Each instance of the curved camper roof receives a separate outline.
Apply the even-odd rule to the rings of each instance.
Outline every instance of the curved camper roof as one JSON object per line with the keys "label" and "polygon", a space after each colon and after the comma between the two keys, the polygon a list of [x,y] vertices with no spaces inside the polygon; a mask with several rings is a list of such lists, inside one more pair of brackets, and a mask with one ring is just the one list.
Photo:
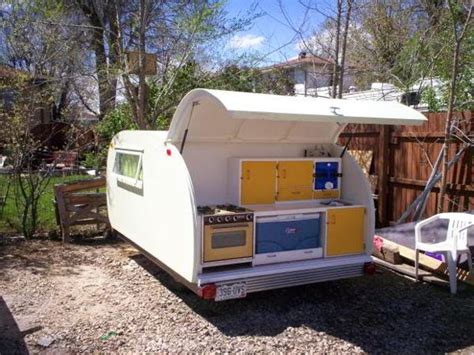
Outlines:
{"label": "curved camper roof", "polygon": [[238,142],[313,143],[334,143],[346,123],[384,124],[397,125],[421,125],[426,119],[422,114],[404,105],[394,102],[365,101],[287,96],[201,89],[194,89],[183,98],[174,115],[168,135],[167,141],[175,144],[181,142],[187,129],[186,142]]}

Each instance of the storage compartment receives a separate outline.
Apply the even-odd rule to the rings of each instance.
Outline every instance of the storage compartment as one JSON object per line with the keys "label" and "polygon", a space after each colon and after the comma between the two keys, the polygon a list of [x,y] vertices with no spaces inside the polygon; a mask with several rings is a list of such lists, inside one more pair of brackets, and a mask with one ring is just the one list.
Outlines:
{"label": "storage compartment", "polygon": [[330,208],[327,212],[327,219],[326,223],[327,227],[326,248],[326,256],[337,256],[353,254],[359,254],[365,252],[364,237],[365,213],[365,207],[346,207],[344,208]]}
{"label": "storage compartment", "polygon": [[337,158],[321,158],[315,159],[314,166],[314,192],[313,197],[316,199],[321,199],[340,198],[341,170],[341,159]]}
{"label": "storage compartment", "polygon": [[273,204],[277,202],[302,201],[316,199],[329,199],[340,198],[341,184],[341,158],[289,158],[259,159],[231,158],[229,168],[229,179],[228,190],[229,202],[238,205],[256,205]]}
{"label": "storage compartment", "polygon": [[275,188],[276,166],[276,161],[242,161],[240,178],[241,184],[240,204],[244,205],[261,204],[270,204],[275,202],[276,186]]}
{"label": "storage compartment", "polygon": [[313,168],[313,161],[304,160],[302,161],[279,161],[277,169],[278,174],[277,177],[278,186],[277,199],[279,201],[304,200],[312,200]]}
{"label": "storage compartment", "polygon": [[259,264],[298,260],[314,258],[322,256],[321,240],[321,221],[319,212],[309,214],[299,214],[283,215],[257,218],[256,227],[256,247],[255,264]]}

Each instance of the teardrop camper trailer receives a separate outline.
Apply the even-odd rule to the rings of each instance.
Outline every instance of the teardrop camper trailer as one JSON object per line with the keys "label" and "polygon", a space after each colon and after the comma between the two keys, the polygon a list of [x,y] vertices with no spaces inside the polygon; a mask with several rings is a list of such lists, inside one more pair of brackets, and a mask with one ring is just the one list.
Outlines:
{"label": "teardrop camper trailer", "polygon": [[188,93],[179,104],[168,131],[123,131],[115,136],[110,145],[107,166],[107,191],[109,216],[112,227],[153,261],[204,299],[222,300],[243,297],[252,292],[358,276],[372,269],[371,250],[375,221],[372,193],[367,179],[355,160],[336,143],[339,135],[347,123],[359,123],[399,125],[419,125],[425,121],[424,115],[396,102],[372,102],[284,96],[198,89]]}

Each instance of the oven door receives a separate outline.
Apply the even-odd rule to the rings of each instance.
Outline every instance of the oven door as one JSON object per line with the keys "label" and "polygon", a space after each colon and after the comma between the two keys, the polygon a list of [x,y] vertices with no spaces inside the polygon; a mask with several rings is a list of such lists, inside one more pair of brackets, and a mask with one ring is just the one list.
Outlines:
{"label": "oven door", "polygon": [[241,224],[233,224],[217,226],[208,225],[204,226],[203,261],[206,262],[227,260],[252,257],[253,253],[253,227],[251,223],[245,223]]}

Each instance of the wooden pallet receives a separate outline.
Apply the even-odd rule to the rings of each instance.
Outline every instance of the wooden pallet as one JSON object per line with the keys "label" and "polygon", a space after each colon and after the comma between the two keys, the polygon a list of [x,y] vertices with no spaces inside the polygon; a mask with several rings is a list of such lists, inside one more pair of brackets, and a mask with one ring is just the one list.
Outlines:
{"label": "wooden pallet", "polygon": [[[408,277],[411,279],[416,279],[414,266],[404,263],[397,264],[393,264],[384,260],[374,257],[374,262],[379,265],[403,275]],[[420,269],[419,272],[419,279],[422,281],[449,288],[449,281],[445,278],[443,278],[431,272]]]}
{"label": "wooden pallet", "polygon": [[[409,264],[413,264],[415,260],[415,250],[412,249],[379,236],[375,236],[381,239],[383,243],[381,250],[374,248],[374,256],[391,265],[399,265],[408,262]],[[447,264],[439,260],[426,255],[420,252],[419,259],[419,264],[421,269],[427,270],[436,275],[447,276]],[[474,285],[474,277],[473,273],[461,268],[457,268],[457,280],[473,285]],[[393,261],[398,259],[398,263]]]}
{"label": "wooden pallet", "polygon": [[[110,228],[110,225],[107,214],[106,201],[106,194],[101,192],[96,192],[101,188],[106,186],[106,181],[105,177],[97,177],[99,178],[61,184],[54,187],[56,214],[57,223],[60,227],[62,236],[64,242],[70,242],[70,227],[81,225],[96,225],[98,229],[105,224],[105,228]],[[85,191],[95,189],[95,192],[85,192]]]}

